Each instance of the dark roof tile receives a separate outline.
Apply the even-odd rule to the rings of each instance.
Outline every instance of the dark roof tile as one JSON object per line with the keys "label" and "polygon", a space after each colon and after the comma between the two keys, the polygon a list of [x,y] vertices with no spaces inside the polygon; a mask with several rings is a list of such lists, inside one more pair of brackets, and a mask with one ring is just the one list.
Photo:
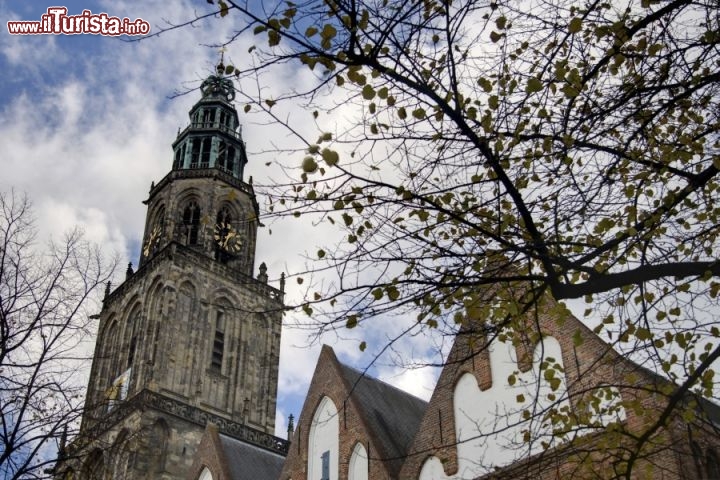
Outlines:
{"label": "dark roof tile", "polygon": [[260,448],[223,434],[219,434],[224,455],[229,468],[232,480],[276,480],[280,473],[285,459],[282,455]]}
{"label": "dark roof tile", "polygon": [[[402,465],[417,431],[427,406],[427,402],[382,381],[368,376],[348,366],[340,364],[342,373],[351,390],[350,397],[357,401],[364,417],[368,424],[369,432],[384,451],[380,452],[386,460],[387,467],[391,475],[396,476]],[[374,453],[370,452],[371,458]]]}

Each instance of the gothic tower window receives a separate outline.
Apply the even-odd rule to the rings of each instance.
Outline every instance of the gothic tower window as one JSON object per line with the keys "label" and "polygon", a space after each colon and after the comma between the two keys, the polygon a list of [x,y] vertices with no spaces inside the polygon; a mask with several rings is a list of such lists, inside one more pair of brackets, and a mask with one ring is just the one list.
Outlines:
{"label": "gothic tower window", "polygon": [[224,128],[226,125],[226,115],[225,111],[220,110],[219,120],[219,124],[221,128]]}
{"label": "gothic tower window", "polygon": [[174,162],[173,165],[173,169],[179,169],[183,168],[186,149],[186,144],[184,143],[183,142],[182,146],[177,149]]}
{"label": "gothic tower window", "polygon": [[227,165],[226,167],[231,173],[234,169],[234,165],[235,151],[234,147],[230,146],[228,147],[227,158]]}
{"label": "gothic tower window", "polygon": [[206,109],[203,113],[203,127],[208,128],[212,127],[215,119],[215,110],[213,109]]}
{"label": "gothic tower window", "polygon": [[159,233],[163,233],[164,229],[165,217],[165,207],[166,206],[162,205],[158,208],[157,213],[155,219],[154,226],[158,231]]}
{"label": "gothic tower window", "polygon": [[232,173],[234,169],[235,148],[222,140],[219,145],[217,165],[221,168],[227,170]]}
{"label": "gothic tower window", "polygon": [[134,362],[137,346],[137,341],[139,326],[139,311],[136,311],[132,316],[130,328],[130,338],[128,350],[127,363],[127,367],[128,369],[132,367]]}
{"label": "gothic tower window", "polygon": [[227,145],[224,141],[220,141],[218,148],[218,155],[216,164],[221,168],[224,169],[226,168]]}
{"label": "gothic tower window", "polygon": [[211,146],[212,142],[211,137],[205,137],[202,142],[201,168],[206,168],[209,166],[209,162],[211,150]]}
{"label": "gothic tower window", "polygon": [[197,168],[200,157],[201,138],[192,138],[192,144],[191,159],[190,168]]}
{"label": "gothic tower window", "polygon": [[190,201],[185,208],[183,212],[183,232],[186,244],[191,245],[196,245],[198,242],[198,237],[200,222],[200,206],[194,201]]}
{"label": "gothic tower window", "polygon": [[211,369],[217,372],[221,372],[224,352],[225,321],[225,316],[223,311],[220,310],[216,311],[214,340],[211,361]]}

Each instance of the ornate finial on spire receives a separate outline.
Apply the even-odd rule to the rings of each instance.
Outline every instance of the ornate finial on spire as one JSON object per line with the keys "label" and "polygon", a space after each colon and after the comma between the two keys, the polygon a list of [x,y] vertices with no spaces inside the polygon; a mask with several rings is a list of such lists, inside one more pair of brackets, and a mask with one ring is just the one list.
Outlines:
{"label": "ornate finial on spire", "polygon": [[280,282],[280,290],[283,294],[284,293],[285,287],[285,272],[281,273]]}
{"label": "ornate finial on spire", "polygon": [[287,437],[289,441],[294,432],[294,418],[293,414],[290,414],[288,418]]}
{"label": "ornate finial on spire", "polygon": [[131,277],[133,275],[134,271],[132,266],[132,262],[129,262],[128,265],[126,272],[126,279]]}
{"label": "ornate finial on spire", "polygon": [[107,299],[108,295],[109,297],[111,287],[111,283],[109,280],[106,284],[106,286],[104,294],[104,298],[103,300]]}
{"label": "ornate finial on spire", "polygon": [[229,79],[221,77],[225,67],[220,63],[217,68],[217,74],[209,76],[201,85],[200,89],[202,93],[203,97],[219,97],[229,102],[233,101],[235,97],[235,90],[232,81]]}
{"label": "ornate finial on spire", "polygon": [[224,54],[226,50],[226,49],[225,45],[219,49],[219,51],[221,55],[220,61],[216,68],[217,74],[221,76],[222,76],[225,70],[224,61]]}

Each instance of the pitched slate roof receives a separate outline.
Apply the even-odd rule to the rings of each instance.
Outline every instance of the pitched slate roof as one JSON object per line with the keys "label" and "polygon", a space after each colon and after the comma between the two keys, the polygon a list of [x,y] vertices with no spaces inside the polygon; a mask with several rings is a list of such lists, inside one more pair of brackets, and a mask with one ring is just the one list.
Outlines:
{"label": "pitched slate roof", "polygon": [[227,465],[233,480],[272,480],[277,479],[282,468],[285,457],[281,455],[255,446],[225,435],[220,433],[220,442]]}
{"label": "pitched slate roof", "polygon": [[338,362],[343,376],[346,381],[351,392],[350,397],[356,402],[377,444],[384,451],[380,452],[370,452],[371,457],[377,455],[386,460],[386,465],[390,474],[394,476],[398,474],[424,415],[428,403],[383,381],[368,376],[350,367]]}

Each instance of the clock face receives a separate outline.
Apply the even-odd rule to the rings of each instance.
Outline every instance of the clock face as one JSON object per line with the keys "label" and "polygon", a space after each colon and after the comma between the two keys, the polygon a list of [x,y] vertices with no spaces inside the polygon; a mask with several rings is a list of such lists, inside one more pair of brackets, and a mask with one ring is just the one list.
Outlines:
{"label": "clock face", "polygon": [[159,225],[156,225],[153,229],[148,239],[143,247],[143,254],[146,258],[154,249],[160,241],[161,233],[161,229]]}
{"label": "clock face", "polygon": [[242,246],[242,242],[239,233],[228,223],[222,222],[215,225],[214,238],[220,249],[233,254],[239,252]]}

